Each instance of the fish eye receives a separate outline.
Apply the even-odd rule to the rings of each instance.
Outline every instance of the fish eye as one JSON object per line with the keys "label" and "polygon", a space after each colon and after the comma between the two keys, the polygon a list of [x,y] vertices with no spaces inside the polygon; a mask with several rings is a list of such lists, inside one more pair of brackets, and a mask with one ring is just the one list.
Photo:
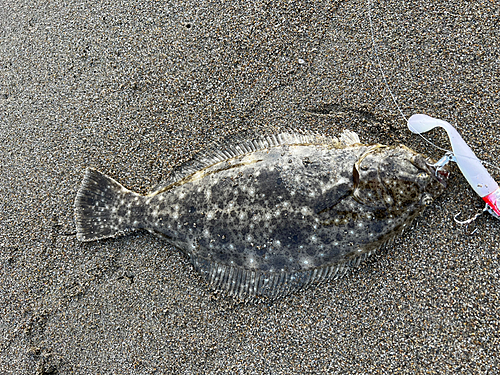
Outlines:
{"label": "fish eye", "polygon": [[429,193],[425,193],[422,198],[422,204],[428,206],[426,205],[430,205],[433,201],[433,199],[432,197]]}

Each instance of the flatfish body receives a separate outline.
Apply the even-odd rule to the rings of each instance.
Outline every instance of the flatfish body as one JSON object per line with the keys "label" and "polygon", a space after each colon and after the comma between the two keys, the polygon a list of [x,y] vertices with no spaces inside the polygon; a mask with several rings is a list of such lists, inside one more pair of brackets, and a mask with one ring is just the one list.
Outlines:
{"label": "flatfish body", "polygon": [[75,201],[77,238],[82,241],[98,240],[140,229],[145,229],[162,237],[183,251],[194,266],[214,288],[244,299],[253,296],[263,296],[273,299],[299,290],[310,284],[333,278],[349,266],[370,254],[403,230],[443,189],[448,176],[446,170],[437,175],[423,156],[403,146],[363,145],[355,133],[345,131],[339,139],[315,135],[283,134],[242,143],[227,150],[208,153],[145,196],[130,191],[111,178],[93,169],[88,169]]}

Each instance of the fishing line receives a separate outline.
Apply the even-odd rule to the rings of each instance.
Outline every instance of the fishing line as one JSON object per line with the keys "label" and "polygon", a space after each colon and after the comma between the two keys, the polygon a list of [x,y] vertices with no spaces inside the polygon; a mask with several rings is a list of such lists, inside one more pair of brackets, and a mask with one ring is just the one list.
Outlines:
{"label": "fishing line", "polygon": [[[375,57],[377,61],[377,65],[380,73],[382,77],[387,90],[390,94],[391,98],[406,124],[408,122],[408,118],[404,114],[397,101],[395,96],[392,91],[387,81],[386,76],[382,68],[381,60],[377,51],[375,40],[374,29],[371,14],[371,0],[368,0],[368,13],[367,11],[370,26],[372,46]],[[428,143],[440,150],[446,152],[452,152],[452,151],[439,147],[420,133],[417,134]]]}
{"label": "fishing line", "polygon": [[[402,117],[406,123],[408,123],[408,119],[404,114],[398,103],[396,98],[391,89],[389,85],[382,67],[381,61],[376,46],[374,29],[371,14],[371,8],[372,0],[367,0],[368,7],[367,12],[370,27],[373,52],[376,58],[377,66],[382,77],[386,88],[390,95],[394,104]],[[420,133],[416,132],[419,136],[429,144],[440,150],[453,155],[458,155],[451,151],[440,147],[424,136]],[[494,168],[500,171],[500,167],[497,166],[489,162],[478,159],[482,164],[485,164]],[[470,158],[472,157],[464,156],[463,157]],[[458,154],[459,157],[463,155]]]}
{"label": "fishing line", "polygon": [[[377,65],[386,87],[391,96],[392,99],[396,107],[406,123],[408,120],[406,116],[405,116],[398,103],[386,79],[379,56],[377,51],[374,34],[374,30],[372,21],[371,16],[371,0],[368,0],[368,16],[370,27],[371,32],[372,46],[375,56],[377,60]],[[422,136],[424,139],[426,138]]]}

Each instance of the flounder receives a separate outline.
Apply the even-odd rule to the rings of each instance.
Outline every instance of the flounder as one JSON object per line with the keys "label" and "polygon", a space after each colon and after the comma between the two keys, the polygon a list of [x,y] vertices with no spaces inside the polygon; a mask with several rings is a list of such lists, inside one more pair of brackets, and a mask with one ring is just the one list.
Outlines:
{"label": "flounder", "polygon": [[243,299],[258,295],[273,299],[292,293],[311,284],[338,277],[348,267],[360,261],[400,233],[444,189],[449,174],[445,169],[437,173],[425,157],[404,146],[363,145],[355,133],[346,131],[338,138],[316,135],[282,134],[245,142],[226,150],[207,153],[146,196],[140,195],[125,188],[113,179],[93,169],[88,169],[75,201],[77,239],[83,241],[99,240],[141,229],[157,234],[176,247],[180,248],[213,288]]}

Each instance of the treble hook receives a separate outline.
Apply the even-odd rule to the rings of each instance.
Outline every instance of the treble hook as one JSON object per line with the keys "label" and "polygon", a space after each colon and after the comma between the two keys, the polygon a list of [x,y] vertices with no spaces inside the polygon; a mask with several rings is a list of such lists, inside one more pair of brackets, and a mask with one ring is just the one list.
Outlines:
{"label": "treble hook", "polygon": [[488,211],[489,207],[486,203],[485,206],[485,207],[478,213],[473,216],[473,217],[463,221],[458,220],[457,217],[462,213],[460,212],[454,216],[454,221],[458,224],[462,225],[469,224],[474,221],[486,211]]}

